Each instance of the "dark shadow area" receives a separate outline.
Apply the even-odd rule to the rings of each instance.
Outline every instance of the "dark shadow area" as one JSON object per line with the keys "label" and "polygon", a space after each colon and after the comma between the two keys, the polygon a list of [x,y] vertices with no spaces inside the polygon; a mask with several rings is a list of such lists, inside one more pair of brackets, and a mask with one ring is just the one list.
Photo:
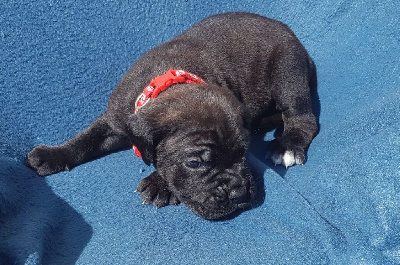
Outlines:
{"label": "dark shadow area", "polygon": [[80,214],[53,192],[44,179],[40,177],[33,171],[29,169],[21,162],[4,156],[0,156],[0,264],[26,264],[27,260],[31,264],[75,264],[83,250],[91,238],[93,232],[91,227]]}
{"label": "dark shadow area", "polygon": [[[268,150],[270,142],[272,141],[265,141],[263,135],[254,135],[252,138],[250,150],[251,154],[258,160],[264,164],[265,166],[262,171],[262,174],[260,171],[260,165],[258,164],[254,167],[253,171],[257,171],[258,173],[263,175],[263,174],[267,168],[269,168],[273,170],[282,177],[285,177],[287,170],[284,166],[280,165],[274,165],[274,164],[271,160],[266,158],[266,154]],[[275,138],[276,137],[282,133],[277,130],[274,134]]]}

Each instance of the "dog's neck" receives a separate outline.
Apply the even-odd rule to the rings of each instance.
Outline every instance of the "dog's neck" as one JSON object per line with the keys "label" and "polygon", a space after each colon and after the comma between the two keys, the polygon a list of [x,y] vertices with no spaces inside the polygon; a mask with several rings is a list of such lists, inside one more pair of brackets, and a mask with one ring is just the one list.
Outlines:
{"label": "dog's neck", "polygon": [[135,103],[135,114],[139,112],[140,108],[147,104],[150,100],[156,98],[161,92],[166,90],[169,87],[174,84],[181,83],[188,84],[192,83],[205,84],[205,83],[201,78],[196,75],[186,71],[182,70],[169,70],[164,74],[156,77],[151,81],[149,85],[147,85],[141,94],[140,94]]}

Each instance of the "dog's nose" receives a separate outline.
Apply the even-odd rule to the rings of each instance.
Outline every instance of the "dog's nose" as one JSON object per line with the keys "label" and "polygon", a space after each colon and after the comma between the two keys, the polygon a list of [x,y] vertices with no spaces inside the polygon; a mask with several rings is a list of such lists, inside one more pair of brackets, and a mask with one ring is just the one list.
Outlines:
{"label": "dog's nose", "polygon": [[230,191],[228,196],[231,202],[235,204],[237,204],[242,203],[247,196],[247,191],[248,193],[246,186],[241,186],[234,188]]}

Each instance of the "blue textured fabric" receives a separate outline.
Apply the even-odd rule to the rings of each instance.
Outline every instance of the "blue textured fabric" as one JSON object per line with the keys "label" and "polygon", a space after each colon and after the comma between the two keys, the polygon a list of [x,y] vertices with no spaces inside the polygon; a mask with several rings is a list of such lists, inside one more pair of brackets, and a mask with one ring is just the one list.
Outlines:
{"label": "blue textured fabric", "polygon": [[[363,1],[247,0],[229,2],[217,0],[183,1],[49,1],[21,1],[9,0],[0,2],[0,242],[0,264],[400,264],[400,20],[400,5],[394,0]],[[311,145],[306,165],[289,168],[275,167],[263,159],[266,137],[255,141],[250,157],[252,167],[265,195],[257,207],[229,220],[216,222],[203,220],[181,205],[158,209],[141,203],[141,197],[133,192],[140,180],[152,171],[130,151],[120,152],[43,179],[23,165],[23,158],[32,146],[39,144],[58,144],[80,131],[105,110],[108,96],[126,70],[147,50],[171,38],[197,21],[210,15],[228,11],[249,11],[281,20],[292,28],[311,54],[317,66],[319,95],[321,104],[321,132]]]}

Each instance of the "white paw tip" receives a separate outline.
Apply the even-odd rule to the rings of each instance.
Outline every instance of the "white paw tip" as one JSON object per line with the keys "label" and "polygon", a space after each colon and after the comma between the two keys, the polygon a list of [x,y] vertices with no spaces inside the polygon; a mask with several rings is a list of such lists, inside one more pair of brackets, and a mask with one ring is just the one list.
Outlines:
{"label": "white paw tip", "polygon": [[287,168],[295,164],[296,162],[294,155],[294,152],[292,151],[286,151],[283,156],[282,161],[283,159],[283,163],[282,164]]}
{"label": "white paw tip", "polygon": [[291,151],[288,150],[283,153],[277,153],[267,154],[266,158],[268,158],[272,160],[272,161],[275,165],[282,165],[286,167],[287,168],[296,164],[299,165],[303,165],[304,162],[303,161],[300,156],[295,156],[295,152]]}

